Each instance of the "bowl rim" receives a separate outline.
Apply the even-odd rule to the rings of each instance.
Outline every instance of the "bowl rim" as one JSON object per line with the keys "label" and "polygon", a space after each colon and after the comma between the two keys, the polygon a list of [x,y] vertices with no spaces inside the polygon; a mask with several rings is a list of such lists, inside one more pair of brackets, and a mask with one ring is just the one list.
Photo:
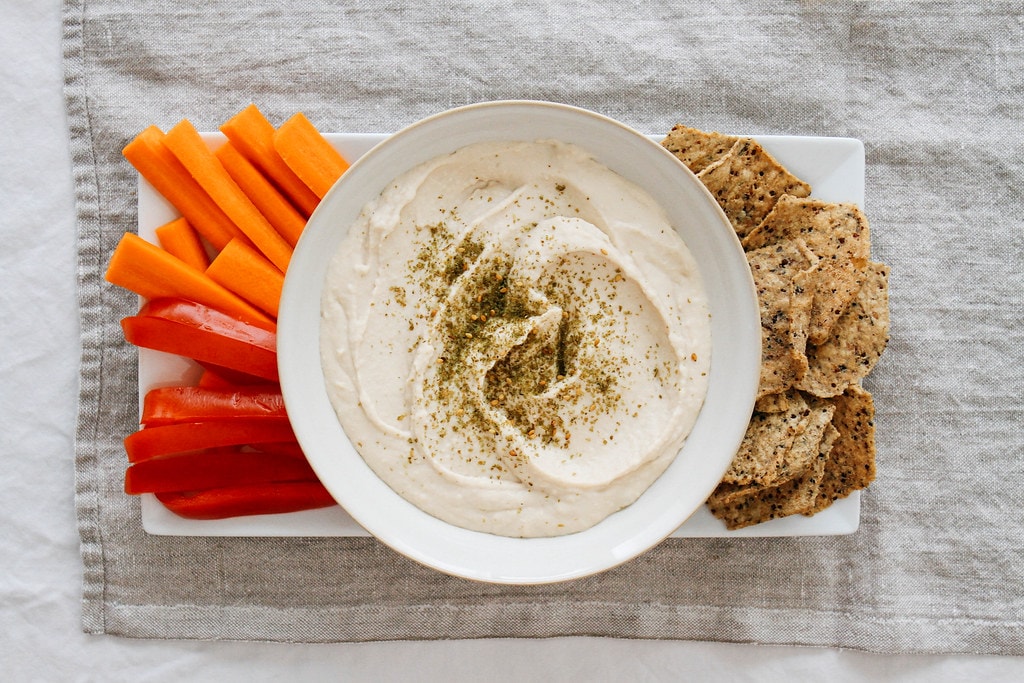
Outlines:
{"label": "bowl rim", "polygon": [[[390,548],[426,566],[463,578],[502,584],[541,584],[592,575],[628,561],[662,541],[700,507],[717,484],[739,446],[753,408],[761,356],[760,323],[753,281],[737,236],[715,199],[693,174],[661,145],[613,118],[571,105],[531,100],[498,100],[466,105],[424,117],[382,141],[354,163],[321,200],[295,250],[283,289],[278,324],[278,360],[283,397],[298,441],[319,479],[357,523]],[[403,155],[396,171],[387,166],[407,142],[479,119],[520,120],[533,116],[594,128],[636,148],[636,155],[660,175],[678,178],[678,189],[699,202],[700,222],[715,224],[706,237],[725,254],[712,268],[697,260],[707,290],[710,280],[728,289],[728,295],[708,292],[712,318],[712,356],[707,395],[692,431],[676,460],[634,503],[587,530],[552,538],[515,538],[462,529],[421,511],[389,488],[358,455],[341,426],[327,395],[320,362],[320,307],[324,272],[355,215],[391,180],[425,160],[464,146],[459,144],[421,158]],[[704,444],[711,462],[691,462],[703,476],[700,484],[669,492],[668,487],[677,483],[684,453]],[[554,134],[512,135],[470,129],[481,140],[565,138]],[[731,315],[738,320],[727,339],[716,338],[715,327]],[[619,172],[596,147],[581,145],[599,161]],[[340,214],[351,216],[348,224],[329,232]],[[664,498],[669,504],[660,508],[649,502]],[[650,193],[652,188],[627,175],[629,179]],[[340,457],[337,449],[347,449],[351,454]],[[410,523],[415,533],[402,533]],[[723,353],[731,367],[723,367]]]}

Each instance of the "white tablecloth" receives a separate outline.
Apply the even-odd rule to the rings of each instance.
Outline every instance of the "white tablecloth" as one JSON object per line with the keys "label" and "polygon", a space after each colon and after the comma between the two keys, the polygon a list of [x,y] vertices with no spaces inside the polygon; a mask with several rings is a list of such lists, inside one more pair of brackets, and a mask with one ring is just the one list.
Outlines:
{"label": "white tablecloth", "polygon": [[62,91],[60,3],[1,0],[0,5],[0,113],[0,196],[3,209],[0,284],[2,355],[0,362],[0,429],[4,460],[0,475],[3,493],[0,525],[0,655],[6,680],[198,680],[243,681],[334,677],[433,680],[467,680],[485,673],[490,680],[529,680],[543,675],[572,680],[633,680],[779,678],[783,676],[827,680],[1020,680],[1024,675],[1024,658],[968,656],[888,656],[815,648],[764,647],[739,644],[575,638],[516,640],[433,641],[306,645],[237,642],[150,641],[83,635],[80,610],[82,571],[74,509],[74,436],[78,393],[78,323],[75,284],[75,214]]}

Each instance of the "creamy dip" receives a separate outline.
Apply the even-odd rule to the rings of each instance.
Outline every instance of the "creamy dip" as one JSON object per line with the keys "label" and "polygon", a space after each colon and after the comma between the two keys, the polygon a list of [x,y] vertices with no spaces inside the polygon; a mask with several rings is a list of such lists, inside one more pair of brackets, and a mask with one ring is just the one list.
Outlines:
{"label": "creamy dip", "polygon": [[693,257],[650,195],[591,158],[582,148],[555,141],[478,143],[432,160],[398,177],[363,210],[330,263],[322,306],[321,353],[329,396],[345,431],[365,461],[392,489],[424,511],[460,527],[510,536],[551,536],[583,530],[635,501],[676,457],[695,421],[706,392],[710,350],[710,322],[705,293]]}

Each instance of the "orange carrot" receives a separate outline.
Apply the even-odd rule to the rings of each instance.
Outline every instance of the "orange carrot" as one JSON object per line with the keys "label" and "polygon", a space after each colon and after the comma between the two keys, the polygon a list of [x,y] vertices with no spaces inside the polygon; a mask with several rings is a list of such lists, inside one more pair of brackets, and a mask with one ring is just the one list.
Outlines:
{"label": "orange carrot", "polygon": [[276,318],[284,280],[283,274],[273,264],[257,251],[237,240],[232,240],[214,259],[206,271],[207,275],[213,280]]}
{"label": "orange carrot", "polygon": [[307,220],[277,189],[269,180],[228,141],[217,149],[214,154],[231,177],[276,230],[291,246],[295,246]]}
{"label": "orange carrot", "polygon": [[162,248],[188,265],[199,271],[203,271],[209,266],[209,258],[199,236],[185,218],[180,217],[155,229],[155,234]]}
{"label": "orange carrot", "polygon": [[147,299],[162,297],[183,298],[203,304],[255,324],[274,323],[271,318],[221,285],[215,282],[207,275],[189,266],[176,257],[132,233],[125,233],[112,256],[105,277],[111,283],[129,290]]}
{"label": "orange carrot", "polygon": [[349,166],[347,162],[327,141],[312,124],[305,115],[299,112],[286,121],[274,134],[274,147],[288,165],[318,197],[322,198]]}
{"label": "orange carrot", "polygon": [[280,157],[273,145],[274,127],[255,105],[251,104],[221,126],[221,130],[235,146],[237,150],[258,168],[276,185],[307,218],[319,204],[319,197],[308,188]]}
{"label": "orange carrot", "polygon": [[200,136],[190,121],[184,119],[167,132],[164,143],[189,171],[203,189],[266,257],[283,272],[287,270],[292,251],[291,247],[266,219],[231,178]]}
{"label": "orange carrot", "polygon": [[145,179],[181,213],[191,225],[207,239],[214,248],[220,249],[233,237],[240,233],[232,221],[203,190],[179,161],[164,145],[165,134],[155,126],[150,126],[133,139],[123,150],[123,154]]}

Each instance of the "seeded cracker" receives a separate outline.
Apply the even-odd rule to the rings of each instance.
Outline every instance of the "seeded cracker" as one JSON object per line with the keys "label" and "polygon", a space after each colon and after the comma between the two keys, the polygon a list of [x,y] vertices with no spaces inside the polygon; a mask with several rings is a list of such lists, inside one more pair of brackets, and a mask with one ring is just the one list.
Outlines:
{"label": "seeded cracker", "polygon": [[847,203],[830,203],[815,199],[804,199],[786,195],[781,198],[761,224],[743,240],[744,248],[750,250],[787,240],[800,239],[820,261],[815,274],[810,280],[814,300],[808,330],[809,342],[821,345],[828,337],[832,327],[858,293],[865,278],[864,270],[870,257],[870,233],[867,219],[856,205]]}
{"label": "seeded cracker", "polygon": [[874,480],[876,472],[875,451],[874,405],[871,394],[855,384],[833,400],[835,407],[833,423],[839,433],[830,453],[822,478],[821,488],[813,509],[803,513],[809,515],[826,508],[836,500],[846,497],[854,491],[865,488]]}
{"label": "seeded cracker", "polygon": [[825,469],[834,443],[840,433],[830,423],[826,422],[821,436],[818,440],[812,462],[800,476],[776,486],[760,489],[753,487],[726,500],[709,499],[709,507],[714,514],[725,522],[730,531],[773,519],[801,513],[810,515],[819,497]]}
{"label": "seeded cracker", "polygon": [[[812,407],[795,391],[791,398],[792,409],[783,413],[755,414],[748,429],[740,455],[711,498],[716,501],[726,503],[737,498],[802,477],[815,463],[819,444],[832,419],[835,406],[818,400]],[[729,474],[740,470],[746,477],[733,476]]]}
{"label": "seeded cracker", "polygon": [[782,195],[788,194],[800,197],[808,197],[811,190],[809,185],[790,173],[754,140],[744,138],[737,141],[726,155],[698,173],[698,177],[720,204],[740,238],[746,237],[768,214]]}
{"label": "seeded cracker", "polygon": [[789,241],[761,248],[747,253],[758,298],[762,332],[762,362],[758,398],[785,391],[796,384],[806,371],[807,361],[805,353],[807,324],[812,304],[811,292],[797,275],[812,268],[814,257],[797,242]]}
{"label": "seeded cracker", "polygon": [[869,374],[887,345],[889,325],[888,288],[888,267],[879,263],[870,263],[866,270],[866,279],[857,296],[833,327],[830,338],[819,346],[807,345],[806,350],[808,366],[806,371],[796,384],[798,388],[816,396],[825,397],[837,396]]}
{"label": "seeded cracker", "polygon": [[735,136],[724,135],[717,132],[706,132],[676,124],[668,134],[661,144],[678,158],[694,173],[698,173],[706,167],[726,155],[739,138]]}
{"label": "seeded cracker", "polygon": [[765,482],[773,478],[787,452],[792,446],[793,441],[803,426],[806,419],[807,403],[796,391],[787,396],[788,409],[784,412],[764,413],[754,413],[738,452],[722,481],[726,484],[746,485],[755,482]]}
{"label": "seeded cracker", "polygon": [[775,484],[789,481],[801,477],[815,461],[819,451],[819,446],[827,429],[831,422],[835,411],[835,407],[826,403],[809,407],[801,430],[795,437],[791,447],[776,467],[775,475],[769,479],[768,483]]}

